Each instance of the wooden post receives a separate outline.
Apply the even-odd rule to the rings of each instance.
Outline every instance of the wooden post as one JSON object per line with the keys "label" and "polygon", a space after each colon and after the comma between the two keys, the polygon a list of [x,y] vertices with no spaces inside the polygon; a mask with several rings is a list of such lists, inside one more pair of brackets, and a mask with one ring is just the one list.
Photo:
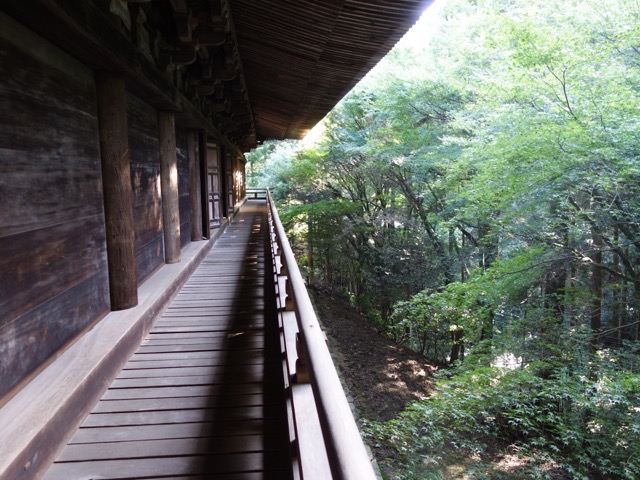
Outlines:
{"label": "wooden post", "polygon": [[227,216],[231,217],[232,214],[233,216],[236,199],[236,192],[234,186],[234,176],[235,170],[234,161],[232,156],[229,152],[225,152],[224,160],[227,179],[227,190],[228,201],[227,208]]}
{"label": "wooden post", "polygon": [[226,147],[221,142],[218,146],[218,167],[220,178],[220,213],[221,217],[228,217],[228,197],[227,193],[228,189],[227,184],[227,167],[225,158]]}
{"label": "wooden post", "polygon": [[100,141],[106,236],[108,263],[111,310],[121,310],[133,307],[138,304],[133,213],[133,194],[131,180],[126,104],[125,81],[120,77],[106,73],[96,75],[96,86],[98,105],[99,139]]}
{"label": "wooden post", "polygon": [[163,224],[165,255],[165,262],[169,264],[180,262],[180,229],[178,179],[174,113],[166,111],[158,111],[158,118],[160,157],[161,190],[163,213]]}
{"label": "wooden post", "polygon": [[190,130],[187,137],[188,143],[189,177],[190,214],[191,236],[191,241],[200,241],[203,239],[202,216],[202,204],[200,171],[199,134],[198,130]]}
{"label": "wooden post", "polygon": [[207,151],[208,148],[207,143],[207,135],[205,131],[200,137],[199,142],[200,149],[199,153],[200,163],[201,190],[202,194],[201,201],[201,207],[203,214],[201,218],[203,235],[206,238],[211,238],[211,231],[209,207],[209,203],[208,176]]}

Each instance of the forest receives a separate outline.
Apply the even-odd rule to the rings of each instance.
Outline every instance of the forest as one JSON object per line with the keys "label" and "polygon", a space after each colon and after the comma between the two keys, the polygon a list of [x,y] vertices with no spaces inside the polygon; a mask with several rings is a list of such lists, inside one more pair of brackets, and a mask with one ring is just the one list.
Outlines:
{"label": "forest", "polygon": [[407,406],[403,413],[388,422],[362,421],[367,443],[394,449],[394,457],[377,461],[392,462],[395,479],[481,478],[640,479],[640,65],[640,2],[636,0],[448,0],[432,22],[433,36],[426,45],[399,46],[327,116],[315,141],[266,143],[248,155],[247,176],[253,186],[270,186],[309,284],[322,284],[340,293],[390,337],[440,366],[433,396]]}

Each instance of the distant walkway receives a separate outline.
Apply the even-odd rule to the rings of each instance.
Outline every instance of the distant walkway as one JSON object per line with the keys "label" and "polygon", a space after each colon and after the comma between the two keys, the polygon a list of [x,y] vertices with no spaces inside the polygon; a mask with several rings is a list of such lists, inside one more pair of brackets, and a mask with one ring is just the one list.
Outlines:
{"label": "distant walkway", "polygon": [[44,480],[194,478],[202,477],[226,480],[290,479],[291,475],[278,326],[275,306],[266,204],[264,200],[250,200],[181,290],[139,348],[78,430],[46,475]]}

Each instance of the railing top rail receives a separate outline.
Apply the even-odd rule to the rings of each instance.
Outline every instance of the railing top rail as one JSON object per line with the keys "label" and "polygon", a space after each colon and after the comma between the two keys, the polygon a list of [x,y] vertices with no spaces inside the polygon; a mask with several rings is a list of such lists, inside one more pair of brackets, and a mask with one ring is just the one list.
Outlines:
{"label": "railing top rail", "polygon": [[372,480],[376,477],[333,362],[302,277],[269,191],[267,196],[274,224],[275,233],[279,240],[283,264],[286,265],[291,286],[291,295],[294,303],[300,336],[306,350],[308,367],[311,375],[311,382],[326,447],[334,479]]}
{"label": "railing top rail", "polygon": [[260,198],[262,199],[267,198],[268,187],[248,187],[245,189],[246,195],[247,197],[251,197],[255,199]]}

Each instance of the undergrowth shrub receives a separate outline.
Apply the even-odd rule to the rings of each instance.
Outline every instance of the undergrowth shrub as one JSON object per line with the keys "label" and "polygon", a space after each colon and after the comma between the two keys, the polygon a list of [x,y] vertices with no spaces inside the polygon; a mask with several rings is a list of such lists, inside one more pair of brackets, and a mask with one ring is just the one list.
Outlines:
{"label": "undergrowth shrub", "polygon": [[[616,371],[616,359],[606,352],[599,352],[585,371],[571,371],[567,368],[556,368],[551,376],[539,377],[536,364],[512,370],[487,367],[461,368],[449,378],[438,380],[437,393],[427,400],[412,404],[397,418],[385,423],[367,423],[366,434],[376,442],[390,446],[398,452],[405,470],[411,474],[402,478],[422,478],[418,472],[435,472],[442,466],[444,453],[456,452],[467,458],[478,458],[481,464],[503,454],[516,453],[525,460],[514,478],[640,479],[640,376],[635,373]],[[487,462],[484,471],[492,469]],[[479,469],[477,463],[468,468]]]}

